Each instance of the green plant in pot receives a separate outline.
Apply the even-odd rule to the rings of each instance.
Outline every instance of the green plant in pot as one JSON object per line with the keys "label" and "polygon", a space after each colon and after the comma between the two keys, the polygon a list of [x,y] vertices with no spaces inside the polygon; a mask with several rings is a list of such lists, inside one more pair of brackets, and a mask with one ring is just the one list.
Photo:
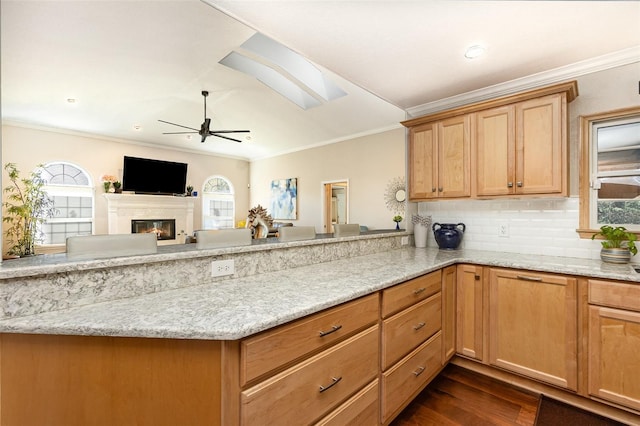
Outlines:
{"label": "green plant in pot", "polygon": [[6,211],[2,221],[10,226],[4,232],[10,247],[7,254],[23,257],[35,254],[35,244],[41,241],[43,236],[40,225],[56,214],[53,201],[44,189],[45,183],[37,172],[31,172],[30,177],[21,178],[19,171],[14,163],[7,163],[4,168],[8,174],[10,184],[3,189],[7,195],[3,205]]}
{"label": "green plant in pot", "polygon": [[193,191],[194,187],[190,185],[189,184],[186,188],[187,192],[187,195],[190,196],[191,196]]}
{"label": "green plant in pot", "polygon": [[396,224],[396,230],[398,230],[400,229],[399,224],[403,219],[403,217],[401,215],[397,215],[393,217],[393,220]]}
{"label": "green plant in pot", "polygon": [[604,225],[600,228],[600,232],[596,233],[592,236],[592,240],[601,235],[605,239],[601,243],[602,247],[601,252],[601,259],[606,262],[615,263],[628,263],[632,254],[635,255],[638,251],[635,244],[636,238],[635,233],[626,230],[626,228],[621,226],[614,227],[609,225]]}

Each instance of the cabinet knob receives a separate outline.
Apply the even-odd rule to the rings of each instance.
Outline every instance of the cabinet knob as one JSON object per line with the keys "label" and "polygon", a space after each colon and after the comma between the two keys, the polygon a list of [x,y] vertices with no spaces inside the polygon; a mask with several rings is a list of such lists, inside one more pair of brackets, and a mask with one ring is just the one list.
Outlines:
{"label": "cabinet knob", "polygon": [[436,188],[434,187],[432,187],[432,192],[436,192]]}
{"label": "cabinet knob", "polygon": [[507,186],[508,188],[512,188],[513,186],[513,182],[508,182]]}
{"label": "cabinet knob", "polygon": [[443,190],[442,186],[441,188],[440,186],[438,189],[439,192],[442,192]]}
{"label": "cabinet knob", "polygon": [[517,187],[521,187],[523,186],[523,182],[519,181],[516,183]]}

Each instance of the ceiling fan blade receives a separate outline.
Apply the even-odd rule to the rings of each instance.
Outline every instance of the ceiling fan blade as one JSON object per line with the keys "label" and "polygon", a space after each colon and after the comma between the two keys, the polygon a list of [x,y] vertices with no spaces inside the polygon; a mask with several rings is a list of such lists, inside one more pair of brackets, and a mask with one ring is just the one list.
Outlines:
{"label": "ceiling fan blade", "polygon": [[172,125],[188,129],[195,131],[197,134],[198,130],[198,129],[193,128],[185,126],[170,122],[162,120],[157,120],[160,122],[161,122]]}
{"label": "ceiling fan blade", "polygon": [[211,130],[210,133],[248,133],[251,131],[247,130]]}
{"label": "ceiling fan blade", "polygon": [[169,132],[161,133],[166,135],[169,134],[188,134],[199,133],[195,131],[191,131],[193,132]]}
{"label": "ceiling fan blade", "polygon": [[[214,132],[210,132],[209,135],[215,136],[217,137],[226,139],[240,143],[243,141],[236,139],[221,135],[217,134]],[[204,141],[204,136],[202,141],[203,143]]]}

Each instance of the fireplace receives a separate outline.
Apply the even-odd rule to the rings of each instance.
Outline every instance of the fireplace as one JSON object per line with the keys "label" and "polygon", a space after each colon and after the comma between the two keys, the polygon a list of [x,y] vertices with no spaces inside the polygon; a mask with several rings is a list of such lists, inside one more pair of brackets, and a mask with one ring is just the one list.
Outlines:
{"label": "fireplace", "polygon": [[131,233],[155,233],[158,240],[175,240],[176,238],[175,226],[176,220],[174,219],[131,219]]}

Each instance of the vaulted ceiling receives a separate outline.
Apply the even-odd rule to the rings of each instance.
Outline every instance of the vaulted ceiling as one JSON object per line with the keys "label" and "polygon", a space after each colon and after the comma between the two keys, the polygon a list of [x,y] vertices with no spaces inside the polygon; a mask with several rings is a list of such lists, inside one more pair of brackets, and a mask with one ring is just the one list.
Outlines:
{"label": "vaulted ceiling", "polygon": [[[252,159],[276,155],[394,128],[410,112],[428,104],[502,83],[602,58],[640,59],[640,1],[418,1],[392,0],[226,1],[222,0],[134,1],[44,1],[2,0],[1,7],[1,88],[3,123],[58,129],[160,146]],[[348,95],[329,101],[318,98],[320,105],[304,110],[252,77],[218,63],[231,52],[248,53],[242,45],[258,31],[309,60]],[[249,139],[241,134],[242,144],[210,136],[203,144],[198,135],[162,135],[181,129],[158,121],[164,120],[199,129],[204,117],[202,90],[208,90],[207,113],[213,129],[250,129]],[[465,49],[472,45],[483,45],[486,54],[473,60],[464,58]],[[286,70],[266,64],[290,78]]]}

